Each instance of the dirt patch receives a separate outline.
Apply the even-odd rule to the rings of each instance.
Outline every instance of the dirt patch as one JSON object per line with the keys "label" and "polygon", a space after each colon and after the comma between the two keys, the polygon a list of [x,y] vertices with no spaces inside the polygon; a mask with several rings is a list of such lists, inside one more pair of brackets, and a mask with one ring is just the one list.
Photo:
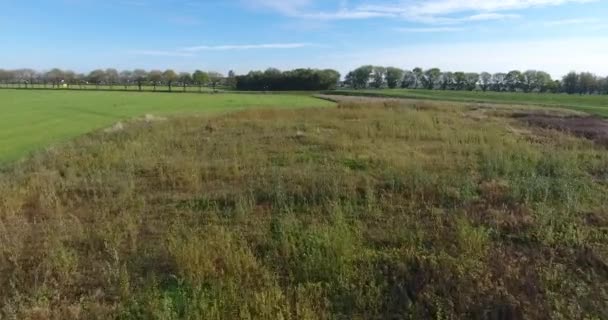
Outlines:
{"label": "dirt patch", "polygon": [[563,116],[547,114],[527,113],[514,114],[514,117],[529,125],[546,129],[553,129],[568,132],[579,137],[581,137],[589,139],[604,146],[608,147],[608,121],[602,119],[597,117],[589,116]]}
{"label": "dirt patch", "polygon": [[111,127],[104,129],[104,132],[107,133],[113,133],[118,132],[124,130],[125,126],[122,122],[118,122]]}

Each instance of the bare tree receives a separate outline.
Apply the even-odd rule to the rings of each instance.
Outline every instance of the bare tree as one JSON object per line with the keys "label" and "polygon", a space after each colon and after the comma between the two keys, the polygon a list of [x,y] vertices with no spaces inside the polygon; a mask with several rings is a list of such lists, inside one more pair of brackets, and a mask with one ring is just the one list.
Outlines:
{"label": "bare tree", "polygon": [[95,84],[97,89],[99,89],[99,87],[101,84],[105,79],[106,78],[105,71],[101,70],[102,69],[98,69],[93,71],[88,75],[88,81]]}
{"label": "bare tree", "polygon": [[192,81],[192,77],[190,74],[190,73],[185,72],[181,72],[179,75],[179,80],[183,88],[183,92],[186,92],[186,88]]}
{"label": "bare tree", "polygon": [[119,79],[119,74],[117,70],[115,69],[109,68],[111,69],[106,69],[105,74],[105,80],[106,82],[109,86],[112,91],[114,84],[118,83]]}
{"label": "bare tree", "polygon": [[137,83],[139,92],[140,91],[142,91],[142,85],[148,78],[148,74],[145,70],[139,69],[137,69],[133,71],[133,78],[136,83]]}
{"label": "bare tree", "polygon": [[221,73],[217,72],[208,72],[208,74],[209,80],[213,88],[214,92],[218,91],[216,89],[224,77]]}
{"label": "bare tree", "polygon": [[125,90],[128,90],[128,86],[132,83],[133,79],[133,72],[128,70],[124,70],[119,73],[119,82],[123,85]]}
{"label": "bare tree", "polygon": [[64,74],[62,70],[55,68],[46,73],[46,78],[50,81],[51,81],[53,88],[58,87],[60,82],[63,81]]}
{"label": "bare tree", "polygon": [[161,71],[157,70],[153,70],[149,72],[148,77],[149,81],[151,81],[153,85],[153,91],[156,91],[156,88],[159,83],[162,79],[163,78],[163,74]]}

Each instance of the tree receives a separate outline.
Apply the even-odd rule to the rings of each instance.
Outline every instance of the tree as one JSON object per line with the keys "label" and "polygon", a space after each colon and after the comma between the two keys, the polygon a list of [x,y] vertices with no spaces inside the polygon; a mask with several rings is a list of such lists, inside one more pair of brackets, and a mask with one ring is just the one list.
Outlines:
{"label": "tree", "polygon": [[594,74],[587,72],[582,72],[579,76],[579,93],[582,94],[591,94],[597,91],[597,78]]}
{"label": "tree", "polygon": [[119,79],[119,74],[117,70],[115,69],[109,68],[111,69],[106,69],[105,74],[105,82],[109,85],[111,90],[113,89],[114,84],[118,83]]}
{"label": "tree", "polygon": [[521,88],[527,93],[534,91],[537,87],[536,80],[536,71],[534,70],[527,70],[522,74],[521,79],[522,79],[521,84]]}
{"label": "tree", "polygon": [[454,81],[455,89],[458,90],[465,90],[467,83],[467,78],[465,73],[463,72],[455,72],[454,75]]}
{"label": "tree", "polygon": [[354,73],[355,72],[351,71],[345,76],[344,84],[349,87],[354,88],[354,77],[355,79]]}
{"label": "tree", "polygon": [[372,86],[377,89],[383,88],[385,81],[386,68],[379,66],[375,66],[373,67],[372,76]]}
{"label": "tree", "polygon": [[441,72],[440,69],[436,68],[432,68],[432,69],[427,70],[422,74],[422,78],[421,79],[423,87],[429,90],[432,90],[438,82],[441,76]]}
{"label": "tree", "polygon": [[26,89],[28,88],[28,84],[32,84],[34,80],[34,76],[37,75],[35,71],[31,69],[20,69],[12,71],[12,77],[17,81],[18,81],[20,87],[23,83]]}
{"label": "tree", "polygon": [[564,76],[562,82],[562,87],[564,91],[565,92],[569,94],[573,94],[578,92],[578,87],[579,77],[577,73],[575,72],[571,72]]}
{"label": "tree", "polygon": [[541,71],[537,71],[536,73],[535,84],[538,89],[541,93],[549,92],[553,92],[551,90],[555,87],[555,83],[552,78],[547,72]]}
{"label": "tree", "polygon": [[178,74],[173,70],[169,69],[162,73],[162,80],[168,85],[169,91],[170,92],[172,92],[172,85],[178,78]]}
{"label": "tree", "polygon": [[506,85],[508,91],[514,92],[521,88],[522,84],[522,73],[519,71],[515,70],[508,72],[505,78],[505,87]]}
{"label": "tree", "polygon": [[353,86],[355,89],[359,89],[366,88],[369,82],[370,78],[371,75],[374,70],[374,67],[370,65],[366,65],[358,68],[353,71]]}
{"label": "tree", "polygon": [[232,70],[231,69],[228,73],[228,76],[226,80],[226,85],[231,89],[235,89],[236,87],[236,73]]}
{"label": "tree", "polygon": [[415,80],[413,86],[414,89],[418,88],[420,85],[421,84],[424,73],[422,69],[422,68],[417,67],[412,70],[414,77]]}
{"label": "tree", "polygon": [[604,94],[608,94],[608,76],[601,79],[600,84],[600,93]]}
{"label": "tree", "polygon": [[209,77],[207,73],[199,70],[196,70],[193,74],[192,79],[193,77],[193,81],[197,84],[199,88],[199,92],[203,91],[202,90],[202,86],[207,83],[208,83],[209,79]]}
{"label": "tree", "polygon": [[139,69],[137,69],[133,71],[133,78],[136,83],[137,83],[139,92],[140,91],[142,91],[142,86],[144,82],[148,79],[148,74],[145,70]]}
{"label": "tree", "polygon": [[192,81],[192,76],[189,74],[191,73],[183,72],[179,74],[179,82],[181,83],[183,88],[183,92],[187,91],[186,90],[186,88]]}
{"label": "tree", "polygon": [[[328,69],[323,70],[311,69],[298,69],[282,72],[276,69],[269,69],[264,72],[258,71],[252,71],[243,76],[236,76],[236,88],[240,90],[326,90],[336,88],[340,79],[340,73],[334,70]],[[347,76],[347,81],[351,77]]]}
{"label": "tree", "polygon": [[77,84],[78,84],[79,88],[82,89],[84,84],[86,83],[86,75],[85,75],[81,73],[76,73],[74,77],[74,83]]}
{"label": "tree", "polygon": [[482,72],[479,77],[479,85],[483,92],[486,92],[490,87],[492,83],[492,76],[490,73],[486,72]]}
{"label": "tree", "polygon": [[99,87],[99,86],[104,80],[106,78],[105,71],[101,70],[100,68],[89,73],[88,77],[88,81],[95,84],[98,89]]}
{"label": "tree", "polygon": [[496,73],[492,75],[491,86],[491,90],[498,92],[501,92],[507,90],[506,87],[505,81],[507,74],[503,73]]}
{"label": "tree", "polygon": [[59,87],[59,83],[63,80],[64,74],[62,70],[55,68],[46,73],[46,78],[50,81],[51,81],[53,88],[55,87]]}
{"label": "tree", "polygon": [[[311,89],[324,90],[329,90],[334,89],[337,87],[341,77],[340,73],[338,71],[331,69],[325,69],[323,70],[313,70],[313,76],[311,80]],[[317,83],[316,78],[319,78]],[[314,76],[315,72],[317,76]]]}
{"label": "tree", "polygon": [[0,69],[0,83],[8,84],[12,77],[12,72],[8,70],[6,70]]}
{"label": "tree", "polygon": [[478,73],[466,73],[465,75],[466,89],[469,91],[474,91],[477,87],[480,77]]}
{"label": "tree", "polygon": [[416,83],[416,78],[415,74],[411,71],[404,71],[403,80],[402,78],[401,88],[414,88]]}
{"label": "tree", "polygon": [[396,88],[398,86],[404,75],[404,71],[401,69],[393,67],[387,67],[386,70],[385,76],[388,87],[392,89]]}
{"label": "tree", "polygon": [[454,79],[454,74],[451,72],[443,72],[441,75],[439,82],[441,90],[452,90],[454,87],[455,80]]}
{"label": "tree", "polygon": [[561,82],[558,80],[553,80],[555,81],[551,81],[545,84],[545,90],[547,90],[543,92],[559,93],[562,89],[561,86]]}
{"label": "tree", "polygon": [[148,77],[149,81],[153,84],[153,91],[156,91],[156,88],[159,83],[163,78],[163,74],[162,71],[158,70],[153,70],[149,72]]}
{"label": "tree", "polygon": [[130,85],[134,78],[134,72],[127,70],[123,70],[125,71],[120,72],[119,77],[119,82],[124,86],[125,90],[128,90],[128,86]]}
{"label": "tree", "polygon": [[70,70],[66,70],[63,74],[63,80],[65,84],[66,84],[68,88],[75,82],[76,78],[76,73]]}
{"label": "tree", "polygon": [[208,72],[209,80],[213,88],[214,92],[215,92],[217,87],[220,83],[224,77],[221,73],[217,72]]}

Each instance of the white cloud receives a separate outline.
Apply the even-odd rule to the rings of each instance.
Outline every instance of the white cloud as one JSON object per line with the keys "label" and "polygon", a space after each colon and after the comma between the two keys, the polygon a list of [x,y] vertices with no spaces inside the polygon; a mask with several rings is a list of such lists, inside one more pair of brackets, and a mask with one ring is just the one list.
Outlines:
{"label": "white cloud", "polygon": [[562,5],[568,3],[581,3],[592,2],[598,0],[398,0],[394,1],[388,0],[373,3],[360,1],[354,5],[348,6],[348,1],[341,1],[339,8],[331,10],[315,10],[315,4],[320,3],[319,0],[250,0],[250,4],[259,7],[270,9],[294,18],[329,20],[363,19],[376,18],[401,18],[409,21],[433,24],[449,24],[473,21],[500,20],[518,18],[517,14],[503,12],[513,11],[539,7]]}
{"label": "white cloud", "polygon": [[151,56],[182,57],[191,57],[195,56],[197,52],[206,51],[237,51],[250,50],[273,49],[295,49],[313,46],[315,46],[314,44],[306,43],[272,43],[268,44],[249,44],[227,45],[220,45],[212,46],[204,45],[179,48],[175,50],[135,50],[127,52],[133,55]]}
{"label": "white cloud", "polygon": [[585,24],[594,25],[594,26],[601,22],[601,20],[596,18],[575,18],[573,19],[564,19],[548,21],[543,24],[546,26],[559,26],[580,25]]}
{"label": "white cloud", "polygon": [[313,46],[313,44],[307,43],[274,43],[270,44],[255,44],[233,45],[229,45],[209,46],[205,45],[188,47],[180,49],[180,51],[188,52],[209,51],[216,51],[239,50],[244,50],[267,49],[294,49],[306,47]]}
{"label": "white cloud", "polygon": [[521,18],[521,16],[516,14],[511,14],[489,13],[480,13],[464,18],[468,21],[477,21],[498,20],[503,20],[516,19]]}
{"label": "white cloud", "polygon": [[127,52],[132,55],[150,56],[171,57],[190,57],[195,56],[191,53],[176,51],[172,51],[150,50],[134,50],[132,51]]}
{"label": "white cloud", "polygon": [[396,28],[395,30],[400,32],[411,33],[432,33],[453,32],[464,31],[468,29],[464,28],[454,27],[422,27],[420,28]]}

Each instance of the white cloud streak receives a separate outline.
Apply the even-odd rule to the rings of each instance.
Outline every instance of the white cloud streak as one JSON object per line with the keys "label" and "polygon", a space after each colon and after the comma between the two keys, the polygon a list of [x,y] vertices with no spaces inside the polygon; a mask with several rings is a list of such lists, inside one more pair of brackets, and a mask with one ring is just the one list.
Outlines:
{"label": "white cloud streak", "polygon": [[399,0],[393,1],[387,0],[372,3],[366,2],[359,2],[351,7],[344,0],[338,9],[321,11],[315,9],[318,0],[249,0],[251,5],[276,11],[287,16],[304,19],[337,20],[367,19],[374,18],[400,18],[408,21],[431,24],[452,24],[476,21],[499,20],[518,18],[519,15],[505,12],[541,7],[562,5],[569,3],[582,3],[593,2],[598,0]]}
{"label": "white cloud streak", "polygon": [[395,30],[399,32],[410,33],[436,33],[455,32],[464,31],[468,29],[466,28],[454,27],[422,27],[420,28],[396,28]]}
{"label": "white cloud streak", "polygon": [[180,51],[187,52],[214,51],[244,50],[274,49],[296,49],[306,47],[313,46],[313,44],[307,43],[274,43],[270,44],[253,44],[233,45],[229,45],[209,46],[205,45],[188,47],[180,49]]}
{"label": "white cloud streak", "polygon": [[194,54],[186,52],[174,51],[172,51],[150,50],[135,50],[127,52],[132,55],[148,56],[169,57],[192,57],[195,55]]}
{"label": "white cloud streak", "polygon": [[601,22],[601,20],[596,18],[576,18],[572,19],[564,19],[548,21],[543,24],[546,26],[552,27],[559,26],[582,25],[596,25]]}
{"label": "white cloud streak", "polygon": [[135,55],[148,56],[181,57],[194,57],[197,53],[205,51],[234,51],[257,50],[282,49],[296,49],[314,46],[316,45],[309,43],[270,43],[268,44],[249,44],[227,45],[219,45],[213,46],[203,45],[180,48],[175,50],[135,50],[129,51],[129,54]]}

